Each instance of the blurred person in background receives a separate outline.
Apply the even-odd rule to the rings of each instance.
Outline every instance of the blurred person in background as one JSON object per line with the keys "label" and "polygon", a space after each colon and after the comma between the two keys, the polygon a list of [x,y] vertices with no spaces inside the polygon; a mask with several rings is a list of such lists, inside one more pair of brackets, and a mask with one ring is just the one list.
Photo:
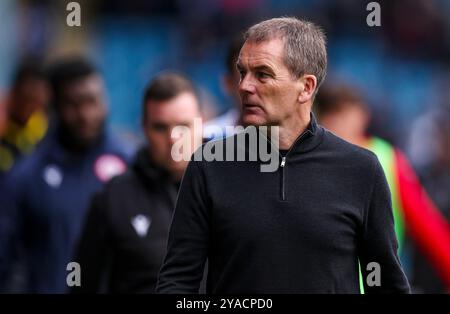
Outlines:
{"label": "blurred person in background", "polygon": [[43,65],[40,60],[32,58],[27,58],[19,64],[14,75],[11,88],[5,104],[6,116],[5,130],[0,136],[0,175],[10,170],[18,159],[27,154],[31,153],[35,146],[44,136],[47,130],[48,122],[46,109],[49,99],[49,91],[47,79]]}
{"label": "blurred person in background", "polygon": [[[87,293],[107,292],[112,293],[154,293],[158,273],[165,255],[167,238],[178,188],[188,161],[174,161],[171,155],[172,146],[178,138],[171,136],[172,129],[177,126],[186,126],[191,132],[191,143],[201,143],[202,130],[194,130],[194,119],[201,117],[199,101],[193,85],[186,77],[170,72],[158,75],[146,89],[142,109],[142,125],[147,142],[139,151],[136,158],[128,171],[110,181],[103,190],[94,197],[91,206],[78,249],[76,260],[81,266],[81,287],[75,287],[72,292]],[[193,146],[187,154],[191,155],[197,147]]]}
{"label": "blurred person in background", "polygon": [[226,126],[235,126],[240,125],[240,121],[241,108],[238,91],[239,81],[239,74],[236,68],[236,63],[238,59],[239,53],[244,41],[241,34],[233,39],[229,46],[225,61],[225,67],[226,71],[222,78],[222,86],[232,103],[230,108],[223,114],[211,120],[207,121],[204,125],[204,136],[207,140],[220,138],[224,136],[229,136],[234,134],[227,132]]}
{"label": "blurred person in background", "polygon": [[64,293],[68,288],[66,284],[67,266],[73,259],[74,250],[92,194],[112,177],[125,171],[127,161],[132,152],[108,130],[105,123],[107,112],[103,82],[99,72],[87,61],[79,56],[62,60],[51,67],[49,76],[53,95],[54,117],[52,126],[39,147],[28,157],[20,163],[8,184],[11,188],[13,203],[7,219],[12,234],[3,235],[5,243],[15,243],[9,253],[15,255],[16,264],[22,265],[22,282],[14,285],[16,292],[39,293]]}
{"label": "blurred person in background", "polygon": [[425,192],[403,153],[397,148],[380,138],[367,134],[370,118],[370,113],[363,99],[353,87],[345,86],[323,86],[316,99],[315,107],[320,123],[331,131],[349,142],[368,149],[374,152],[380,161],[386,176],[391,192],[396,234],[399,242],[399,254],[402,260],[411,264],[410,260],[406,261],[409,257],[404,254],[405,239],[406,235],[410,236],[413,242],[432,263],[442,279],[450,290],[450,226]]}
{"label": "blurred person in background", "polygon": [[[416,119],[413,123],[408,149],[413,165],[417,170],[421,181],[432,199],[449,222],[450,216],[450,109],[449,93],[447,90],[448,80],[443,80],[437,84],[437,94],[438,98],[434,106]],[[445,291],[445,286],[439,276],[426,259],[419,252],[415,251],[413,267],[414,277],[414,284],[421,290],[426,293],[432,293],[438,291]]]}
{"label": "blurred person in background", "polygon": [[[9,92],[0,101],[0,208],[0,239],[7,239],[11,233],[12,226],[9,219],[11,204],[9,180],[14,171],[15,167],[23,157],[30,154],[45,135],[48,127],[47,109],[50,93],[45,70],[41,61],[36,58],[28,57],[21,61],[14,73]],[[11,264],[11,242],[5,240],[0,247],[0,291],[6,291],[8,278],[7,270]]]}
{"label": "blurred person in background", "polygon": [[[6,208],[10,207],[5,203],[9,200],[5,194],[5,190],[3,180],[0,179],[0,202],[1,206],[0,213],[0,239],[4,239],[4,234],[6,235],[8,233],[7,229],[8,227],[5,219],[4,219]],[[4,291],[5,289],[6,271],[8,262],[6,259],[7,257],[5,253],[7,250],[4,244],[0,248],[0,293]],[[0,139],[2,136],[6,128],[6,107],[0,94]]]}

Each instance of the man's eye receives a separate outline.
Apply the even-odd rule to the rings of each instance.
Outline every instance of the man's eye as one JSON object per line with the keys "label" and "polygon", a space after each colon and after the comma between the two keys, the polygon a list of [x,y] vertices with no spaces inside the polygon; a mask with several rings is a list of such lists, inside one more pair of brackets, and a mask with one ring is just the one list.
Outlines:
{"label": "man's eye", "polygon": [[257,74],[258,78],[262,79],[266,79],[270,77],[271,76],[267,73],[263,72],[257,72]]}
{"label": "man's eye", "polygon": [[151,125],[151,129],[153,129],[153,130],[158,132],[162,132],[166,131],[167,127],[166,125],[160,124],[153,124]]}

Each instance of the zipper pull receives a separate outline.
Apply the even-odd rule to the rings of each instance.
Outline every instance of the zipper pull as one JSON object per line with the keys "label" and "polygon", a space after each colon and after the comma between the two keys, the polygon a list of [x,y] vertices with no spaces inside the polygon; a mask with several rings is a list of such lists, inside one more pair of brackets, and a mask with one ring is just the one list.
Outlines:
{"label": "zipper pull", "polygon": [[282,160],[280,166],[283,167],[285,166],[286,161],[286,157],[284,156],[283,158],[282,156]]}

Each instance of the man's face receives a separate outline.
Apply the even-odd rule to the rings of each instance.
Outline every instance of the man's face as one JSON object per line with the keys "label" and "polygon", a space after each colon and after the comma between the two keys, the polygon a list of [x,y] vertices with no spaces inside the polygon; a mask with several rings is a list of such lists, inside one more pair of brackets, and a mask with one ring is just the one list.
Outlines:
{"label": "man's face", "polygon": [[244,125],[282,125],[285,120],[293,116],[299,108],[298,97],[303,87],[301,80],[294,78],[285,64],[284,59],[284,42],[280,39],[275,39],[256,43],[247,41],[243,46],[240,53],[237,65],[240,76],[239,92],[242,105],[242,121]]}
{"label": "man's face", "polygon": [[320,118],[320,122],[323,126],[342,138],[350,142],[354,143],[355,139],[359,139],[365,136],[368,126],[370,117],[368,112],[360,104],[347,103],[349,104],[344,105],[342,109],[336,112],[327,114],[321,117]]}
{"label": "man's face", "polygon": [[70,134],[79,144],[84,145],[91,143],[97,139],[102,131],[103,125],[107,111],[106,109],[103,85],[101,78],[94,74],[70,83],[65,86],[61,94],[59,114],[62,121],[63,126],[68,130]]}
{"label": "man's face", "polygon": [[147,108],[146,118],[144,116],[144,131],[150,146],[150,152],[154,162],[171,173],[175,180],[180,180],[188,163],[187,161],[174,161],[171,155],[172,145],[180,138],[171,138],[172,129],[177,126],[184,126],[189,128],[191,136],[190,141],[191,145],[189,155],[191,155],[197,147],[194,147],[194,143],[201,143],[201,130],[194,130],[194,119],[200,117],[199,105],[196,97],[191,93],[185,92],[169,100],[158,102],[154,101],[150,101],[146,104]]}

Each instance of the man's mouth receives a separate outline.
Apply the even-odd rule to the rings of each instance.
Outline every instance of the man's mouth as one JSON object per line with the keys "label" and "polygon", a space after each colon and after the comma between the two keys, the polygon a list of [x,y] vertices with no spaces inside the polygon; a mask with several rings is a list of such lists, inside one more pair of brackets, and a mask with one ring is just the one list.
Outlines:
{"label": "man's mouth", "polygon": [[247,103],[243,103],[243,108],[258,108],[263,109],[262,106],[261,106],[258,104],[251,103],[249,102],[245,102]]}
{"label": "man's mouth", "polygon": [[244,113],[248,113],[250,114],[264,111],[262,107],[259,105],[248,103],[244,103],[242,108]]}

